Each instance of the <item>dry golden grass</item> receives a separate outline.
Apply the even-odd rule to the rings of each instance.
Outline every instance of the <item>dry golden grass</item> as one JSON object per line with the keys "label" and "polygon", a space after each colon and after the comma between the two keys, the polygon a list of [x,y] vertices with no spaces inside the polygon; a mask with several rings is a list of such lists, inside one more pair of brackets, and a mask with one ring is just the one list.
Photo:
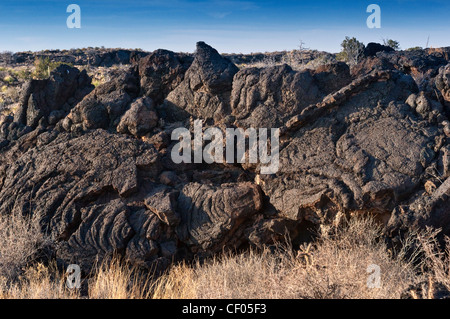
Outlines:
{"label": "dry golden grass", "polygon": [[435,229],[427,228],[426,231],[417,234],[417,240],[420,246],[420,251],[423,255],[421,264],[422,272],[427,274],[427,280],[425,285],[422,281],[422,296],[416,296],[412,293],[412,297],[415,299],[433,299],[436,292],[436,284],[443,286],[446,290],[450,291],[450,238],[446,236],[445,239],[445,247],[443,250],[437,239],[437,236],[440,231]]}
{"label": "dry golden grass", "polygon": [[88,292],[86,296],[82,296],[79,289],[67,287],[67,274],[58,270],[56,265],[45,266],[39,263],[28,267],[24,270],[23,275],[19,276],[17,280],[13,282],[6,281],[4,277],[0,279],[0,299],[77,299],[81,298],[98,299],[147,299],[150,297],[149,292],[149,276],[144,275],[140,271],[121,262],[119,258],[114,258],[103,263],[93,271],[92,277],[87,279]]}
{"label": "dry golden grass", "polygon": [[[339,229],[332,228],[322,234],[314,244],[306,246],[295,255],[290,247],[281,247],[274,252],[268,249],[258,252],[254,250],[238,255],[228,254],[213,259],[202,265],[198,263],[192,267],[184,265],[175,266],[164,276],[159,279],[153,288],[153,298],[231,298],[235,299],[258,298],[281,298],[285,299],[302,298],[398,298],[407,287],[419,280],[411,263],[393,256],[382,241],[377,240],[381,235],[381,228],[370,219],[353,219],[346,227]],[[378,265],[381,271],[381,288],[369,288],[367,283],[370,273],[367,272],[368,266],[373,264]]]}
{"label": "dry golden grass", "polygon": [[151,291],[151,299],[193,299],[198,297],[196,293],[199,283],[196,279],[196,273],[193,268],[185,264],[182,264],[171,267],[169,272],[152,282]]}
{"label": "dry golden grass", "polygon": [[14,282],[7,282],[4,278],[0,278],[0,299],[75,299],[80,297],[79,292],[75,290],[68,289],[65,284],[65,276],[58,271],[55,265],[52,265],[48,267],[39,263],[25,269],[23,274]]}
{"label": "dry golden grass", "polygon": [[94,271],[94,276],[89,280],[88,289],[88,297],[91,299],[145,299],[149,298],[149,276],[143,274],[137,269],[121,262],[119,258],[114,258],[109,261],[103,262],[99,268]]}
{"label": "dry golden grass", "polygon": [[[316,240],[295,250],[288,243],[274,248],[266,248],[258,251],[251,249],[243,253],[226,253],[212,258],[202,263],[198,262],[191,264],[182,263],[171,267],[165,274],[155,279],[121,262],[118,258],[114,258],[99,265],[83,283],[86,288],[83,296],[79,290],[66,288],[66,274],[59,271],[55,265],[45,266],[39,263],[26,267],[15,280],[7,279],[3,267],[0,276],[0,298],[79,298],[102,299],[132,299],[153,298],[157,299],[220,298],[246,299],[277,298],[290,299],[295,298],[365,298],[398,298],[413,285],[429,281],[428,287],[419,293],[411,290],[411,296],[415,298],[424,298],[433,297],[434,283],[441,283],[450,289],[450,260],[447,255],[450,251],[450,242],[447,246],[447,251],[440,251],[436,236],[437,232],[430,230],[425,232],[413,234],[405,240],[403,249],[394,253],[389,249],[382,239],[382,231],[379,225],[369,218],[352,218],[349,222],[336,226],[323,227]],[[380,270],[380,286],[372,288],[367,284],[373,274],[367,270],[370,265],[377,265]],[[20,266],[29,259],[30,253],[26,253],[23,258],[18,258]],[[21,220],[21,229],[34,232],[33,227],[23,227]]]}
{"label": "dry golden grass", "polygon": [[0,242],[0,277],[4,277],[8,280],[14,279],[20,272],[21,268],[31,261],[37,252],[42,248],[49,243],[50,239],[41,232],[39,223],[40,217],[36,215],[32,216],[23,216],[19,214],[10,214],[8,215],[0,215],[0,232],[2,239]]}

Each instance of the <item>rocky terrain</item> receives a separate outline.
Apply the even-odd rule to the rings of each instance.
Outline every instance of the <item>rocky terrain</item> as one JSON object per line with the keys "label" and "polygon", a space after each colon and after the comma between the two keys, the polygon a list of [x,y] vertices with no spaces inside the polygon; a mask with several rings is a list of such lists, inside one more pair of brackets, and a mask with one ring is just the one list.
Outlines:
{"label": "rocky terrain", "polygon": [[[358,64],[351,67],[335,60],[299,70],[286,64],[239,68],[235,63],[249,59],[238,55],[224,57],[207,44],[199,41],[195,55],[159,50],[149,53],[138,51],[106,51],[100,54],[61,57],[55,52],[56,61],[72,63],[59,65],[47,79],[30,79],[21,84],[16,106],[11,113],[3,116],[0,129],[0,213],[40,214],[42,230],[51,234],[55,243],[49,248],[54,258],[63,263],[79,263],[85,272],[100,258],[115,253],[142,267],[164,269],[173,261],[211,255],[228,248],[259,247],[283,238],[287,234],[296,243],[306,236],[308,228],[331,222],[344,215],[373,214],[384,224],[386,234],[395,241],[407,228],[428,226],[441,227],[444,235],[450,235],[450,71],[449,48],[409,51],[394,51],[372,45]],[[257,164],[175,164],[169,155],[176,142],[171,140],[172,130],[182,127],[193,129],[193,119],[203,119],[206,127],[281,128],[280,165],[277,174],[262,175]],[[107,67],[120,63],[124,65],[107,81],[95,86],[87,71],[76,66],[88,64]],[[10,55],[2,64],[32,63],[32,53]]]}

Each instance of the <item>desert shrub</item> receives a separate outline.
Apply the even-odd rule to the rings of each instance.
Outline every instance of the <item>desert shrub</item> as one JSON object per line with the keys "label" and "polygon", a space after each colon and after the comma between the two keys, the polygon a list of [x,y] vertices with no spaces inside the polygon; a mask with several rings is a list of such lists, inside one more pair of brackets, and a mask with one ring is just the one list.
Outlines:
{"label": "desert shrub", "polygon": [[6,76],[3,78],[3,81],[9,84],[11,84],[16,80],[10,75]]}
{"label": "desert shrub", "polygon": [[20,95],[20,90],[18,87],[10,86],[11,87],[7,87],[5,91],[3,91],[4,86],[3,88],[2,86],[2,92],[6,93],[5,94],[7,98],[9,98],[12,103],[18,102]]}
{"label": "desert shrub", "polygon": [[306,64],[306,68],[316,69],[317,68],[322,65],[325,65],[330,64],[336,62],[336,59],[331,55],[325,54],[323,54],[318,57],[317,58],[310,61]]}
{"label": "desert shrub", "polygon": [[20,70],[19,72],[18,70],[17,77],[24,80],[28,80],[32,78],[32,72],[28,70]]}
{"label": "desert shrub", "polygon": [[41,79],[48,78],[51,71],[50,68],[50,60],[47,56],[46,58],[38,58],[35,62],[35,70],[33,74],[33,76],[39,79]]}
{"label": "desert shrub", "polygon": [[423,263],[426,267],[431,278],[436,282],[442,283],[446,288],[450,290],[450,238],[445,235],[445,246],[443,250],[437,236],[441,230],[440,229],[436,230],[429,228],[427,230],[418,234],[417,238],[424,256]]}
{"label": "desert shrub", "polygon": [[395,50],[399,50],[400,48],[400,43],[398,41],[391,39],[383,39],[383,44],[386,46],[390,47]]}
{"label": "desert shrub", "polygon": [[63,64],[69,65],[70,66],[74,66],[70,63],[58,62],[52,62],[49,57],[44,57],[46,58],[39,58],[35,60],[35,69],[33,73],[32,74],[33,77],[39,79],[44,79],[49,77],[51,72],[52,71],[59,66]]}
{"label": "desert shrub", "polygon": [[92,81],[92,86],[93,84],[95,88],[96,87],[99,86],[102,82],[99,80],[95,79],[93,80]]}
{"label": "desert shrub", "polygon": [[33,260],[39,250],[43,248],[50,243],[50,239],[41,232],[41,228],[39,222],[39,216],[35,215],[31,216],[24,216],[14,213],[0,215],[0,234],[2,234],[2,239],[0,242],[0,277],[4,277],[8,280],[13,280],[20,274],[23,267]]}
{"label": "desert shrub", "polygon": [[284,60],[282,61],[277,61],[275,57],[272,55],[265,55],[263,59],[258,61],[253,62],[246,64],[248,63],[241,64],[237,66],[241,69],[248,68],[254,68],[252,67],[258,68],[262,68],[271,67],[283,64],[284,63],[289,63]]}
{"label": "desert shrub", "polygon": [[423,48],[419,46],[415,46],[417,47],[412,47],[405,50],[407,51],[418,51],[423,50]]}
{"label": "desert shrub", "polygon": [[341,44],[342,49],[340,53],[337,54],[337,59],[349,63],[350,65],[354,65],[358,63],[363,54],[365,47],[363,43],[358,41],[355,37],[351,38],[347,36],[343,41]]}

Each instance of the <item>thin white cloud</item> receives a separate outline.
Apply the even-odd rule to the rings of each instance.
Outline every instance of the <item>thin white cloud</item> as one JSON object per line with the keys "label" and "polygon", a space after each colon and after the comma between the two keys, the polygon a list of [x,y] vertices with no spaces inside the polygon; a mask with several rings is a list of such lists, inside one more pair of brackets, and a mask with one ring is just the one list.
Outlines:
{"label": "thin white cloud", "polygon": [[218,19],[222,19],[228,16],[233,12],[230,11],[228,12],[210,12],[209,15],[214,18]]}

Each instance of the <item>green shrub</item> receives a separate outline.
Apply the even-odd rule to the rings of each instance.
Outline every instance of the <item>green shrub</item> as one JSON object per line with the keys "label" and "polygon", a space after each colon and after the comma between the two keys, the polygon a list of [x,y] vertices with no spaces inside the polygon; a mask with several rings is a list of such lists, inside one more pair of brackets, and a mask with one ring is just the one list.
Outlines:
{"label": "green shrub", "polygon": [[44,57],[46,58],[38,58],[35,62],[35,70],[33,74],[31,75],[35,78],[40,79],[44,79],[49,77],[51,72],[52,71],[59,66],[63,64],[69,65],[70,67],[74,66],[70,63],[58,62],[52,62],[49,57]]}
{"label": "green shrub", "polygon": [[358,41],[355,37],[351,38],[347,36],[341,44],[342,50],[342,51],[335,56],[339,60],[347,62],[351,65],[357,64],[359,60],[362,56],[365,46],[363,43]]}
{"label": "green shrub", "polygon": [[423,48],[419,46],[415,46],[417,47],[412,47],[407,49],[406,51],[416,51],[423,50]]}
{"label": "green shrub", "polygon": [[395,50],[399,50],[400,48],[400,43],[398,41],[390,39],[384,39],[383,41],[385,46],[391,47],[391,48]]}
{"label": "green shrub", "polygon": [[28,80],[31,79],[32,75],[32,72],[28,70],[21,70],[19,71],[18,72],[17,77],[24,80]]}
{"label": "green shrub", "polygon": [[4,77],[3,81],[9,84],[12,84],[15,80],[11,75],[7,75],[9,76]]}
{"label": "green shrub", "polygon": [[93,86],[94,84],[94,87],[96,87],[102,83],[98,80],[96,79],[95,79],[91,82]]}

